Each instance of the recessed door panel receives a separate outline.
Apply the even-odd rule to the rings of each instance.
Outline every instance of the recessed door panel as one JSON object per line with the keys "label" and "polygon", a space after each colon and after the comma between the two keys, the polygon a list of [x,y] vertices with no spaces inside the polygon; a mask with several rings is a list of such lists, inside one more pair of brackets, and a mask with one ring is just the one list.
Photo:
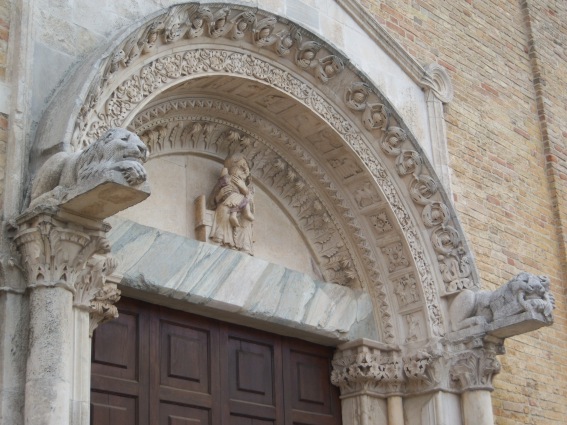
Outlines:
{"label": "recessed door panel", "polygon": [[340,425],[340,413],[337,389],[330,384],[330,364],[333,349],[277,335],[229,324],[183,312],[123,298],[118,305],[120,317],[99,327],[93,336],[92,371],[91,425],[290,425],[295,424]]}

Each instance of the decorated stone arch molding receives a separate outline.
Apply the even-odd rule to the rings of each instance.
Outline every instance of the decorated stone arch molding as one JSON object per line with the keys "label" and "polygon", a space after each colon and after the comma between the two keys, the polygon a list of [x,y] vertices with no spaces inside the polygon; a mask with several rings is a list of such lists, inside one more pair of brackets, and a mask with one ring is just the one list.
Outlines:
{"label": "decorated stone arch molding", "polygon": [[[385,270],[384,280],[400,282],[399,294],[385,293],[379,281],[371,281],[376,276],[368,272],[362,286],[382,301],[374,307],[385,314],[379,321],[392,314],[387,307],[396,296],[398,305],[405,305],[413,296],[411,291],[415,284],[423,295],[423,316],[427,329],[419,330],[430,337],[443,336],[446,330],[441,296],[479,287],[479,280],[463,234],[451,204],[422,150],[387,99],[335,49],[306,30],[286,20],[248,7],[191,3],[173,7],[144,23],[125,38],[114,43],[97,66],[99,71],[89,84],[77,87],[83,103],[73,117],[74,123],[68,135],[72,149],[83,148],[102,134],[107,128],[132,124],[134,119],[157,94],[184,81],[203,76],[226,75],[254,80],[280,91],[311,110],[338,135],[369,177],[368,192],[377,190],[386,202],[402,238],[401,242],[383,248],[381,255],[394,265]],[[414,338],[409,332],[403,338],[394,331],[383,334],[385,342],[412,342]],[[430,85],[443,94],[443,81],[433,75]],[[409,330],[415,321],[409,312],[405,317]],[[401,253],[407,253],[408,265],[398,263]]]}

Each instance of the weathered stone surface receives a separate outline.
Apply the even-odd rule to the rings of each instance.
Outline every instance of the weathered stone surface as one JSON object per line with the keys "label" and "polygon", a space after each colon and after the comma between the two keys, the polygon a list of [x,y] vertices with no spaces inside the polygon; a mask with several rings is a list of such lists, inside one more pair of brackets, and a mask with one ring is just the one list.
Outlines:
{"label": "weathered stone surface", "polygon": [[[314,9],[320,24],[316,32],[343,52],[367,74],[395,105],[419,140],[427,128],[419,87],[404,87],[408,63],[391,51],[409,52],[421,63],[438,62],[454,77],[457,99],[446,111],[451,165],[455,187],[455,201],[472,242],[486,288],[501,281],[502,277],[515,274],[522,269],[548,273],[560,283],[566,260],[564,242],[558,256],[557,241],[562,238],[559,224],[565,220],[565,160],[561,118],[565,102],[565,6],[560,2],[502,2],[497,8],[488,0],[469,2],[362,2],[345,0],[329,1],[242,0],[235,3],[259,7],[315,29],[313,14],[304,16],[296,10]],[[556,326],[508,342],[510,349],[505,379],[500,379],[495,401],[498,422],[562,424],[567,411],[562,394],[565,389],[561,362],[565,329],[565,295],[559,290]],[[175,2],[162,0],[93,3],[85,0],[53,1],[39,0],[32,2],[20,2],[69,22],[79,31],[90,31],[99,40],[124,32],[126,25]],[[10,30],[10,41],[17,39],[21,27],[33,50],[42,44],[70,54],[70,61],[82,57],[93,44],[94,37],[86,37],[42,15],[30,25],[21,25],[16,16],[10,17],[11,1],[2,8],[2,30]],[[12,110],[10,128],[19,126],[21,105],[31,98],[34,105],[42,105],[71,63],[40,55],[33,61],[36,83],[32,85],[22,68],[6,69],[12,77],[14,96],[21,99]],[[377,47],[376,34],[367,29],[377,24],[369,16],[373,16],[382,24],[384,32],[395,38],[387,54]],[[408,425],[437,420],[429,408],[409,410]],[[79,104],[73,100],[55,105],[66,119],[69,115],[69,105]],[[58,125],[61,119],[46,124],[70,137],[73,129]],[[25,137],[12,137],[8,144],[27,149]],[[17,54],[10,63],[15,64],[26,46],[14,43],[11,50]],[[9,187],[17,177],[13,168],[6,171]],[[39,107],[28,118],[31,123],[39,121]],[[79,98],[81,89],[75,85],[68,93]],[[8,34],[2,32],[2,54],[6,49]],[[421,131],[416,131],[412,119],[422,122]],[[530,60],[526,60],[525,40],[530,46]],[[0,54],[2,68],[0,78],[4,79],[4,55]],[[376,414],[366,419],[384,420],[384,415]],[[54,137],[49,142],[55,144],[66,138]],[[88,81],[88,71],[80,75],[81,81]],[[459,267],[447,267],[447,277]],[[29,88],[22,93],[15,85]],[[362,183],[355,182],[351,185],[356,190]],[[30,134],[34,131],[26,127],[23,132]],[[13,382],[3,374],[4,382]],[[1,160],[0,174],[5,174]]]}
{"label": "weathered stone surface", "polygon": [[204,307],[211,315],[233,313],[232,320],[252,318],[298,330],[308,331],[337,341],[343,341],[352,336],[351,329],[367,330],[370,326],[372,312],[367,294],[334,284],[315,281],[307,275],[234,251],[143,226],[123,219],[113,218],[111,222],[114,228],[109,235],[113,251],[120,265],[116,271],[123,276],[122,283],[124,287],[161,295],[163,303],[168,304],[168,300],[187,300],[189,304]]}
{"label": "weathered stone surface", "polygon": [[37,173],[32,184],[30,210],[38,206],[46,207],[60,207],[81,216],[93,219],[103,219],[140,202],[149,196],[149,186],[146,181],[147,175],[142,165],[147,156],[147,148],[135,134],[123,129],[111,129],[86,149],[75,153],[61,152],[50,157]]}
{"label": "weathered stone surface", "polygon": [[519,274],[501,287],[493,291],[480,291],[476,292],[465,290],[458,294],[452,302],[450,309],[450,316],[452,323],[452,328],[458,335],[480,335],[487,333],[503,338],[531,331],[543,326],[550,326],[553,322],[553,311],[555,307],[555,300],[553,295],[550,291],[550,280],[545,276],[536,276],[524,272]]}

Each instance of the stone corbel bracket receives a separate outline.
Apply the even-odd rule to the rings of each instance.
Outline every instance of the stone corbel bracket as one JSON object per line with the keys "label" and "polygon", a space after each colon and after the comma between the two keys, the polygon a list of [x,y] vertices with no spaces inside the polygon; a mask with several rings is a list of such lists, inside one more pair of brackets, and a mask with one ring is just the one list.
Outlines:
{"label": "stone corbel bracket", "polygon": [[147,181],[147,174],[142,164],[147,160],[148,151],[144,143],[133,133],[121,128],[114,128],[107,131],[84,150],[72,153],[60,152],[49,158],[40,169],[32,182],[30,211],[38,206],[47,207],[57,207],[94,220],[101,220],[140,202],[149,196],[150,190]]}
{"label": "stone corbel bracket", "polygon": [[22,269],[26,275],[28,287],[63,287],[73,293],[75,306],[88,310],[93,314],[102,314],[102,321],[117,313],[105,305],[120,298],[116,288],[106,283],[106,279],[116,267],[115,261],[108,254],[111,248],[106,236],[111,227],[102,220],[149,197],[149,186],[146,181],[146,172],[142,165],[147,155],[146,147],[135,134],[123,129],[111,129],[85,150],[73,153],[59,153],[49,158],[39,171],[32,185],[32,200],[29,208],[15,220],[17,229],[13,242],[19,253]]}
{"label": "stone corbel bracket", "polygon": [[450,305],[449,313],[452,331],[447,337],[452,340],[460,340],[470,337],[480,338],[489,335],[502,339],[535,330],[543,326],[550,326],[553,322],[553,311],[555,307],[555,299],[550,290],[550,279],[546,276],[539,276],[528,273],[522,272],[500,287],[493,291],[474,291],[466,289],[455,296]]}

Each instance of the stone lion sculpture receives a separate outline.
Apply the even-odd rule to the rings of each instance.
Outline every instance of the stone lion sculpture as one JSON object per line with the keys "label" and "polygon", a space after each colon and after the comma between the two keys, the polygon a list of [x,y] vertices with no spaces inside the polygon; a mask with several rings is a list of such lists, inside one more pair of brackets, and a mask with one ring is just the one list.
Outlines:
{"label": "stone lion sculpture", "polygon": [[449,311],[452,323],[452,329],[455,331],[478,325],[483,325],[497,319],[527,312],[542,314],[547,322],[551,323],[553,319],[552,312],[555,306],[555,300],[550,291],[550,282],[547,276],[538,276],[522,272],[507,283],[494,291],[480,291],[476,292],[466,289],[460,292],[454,299]]}
{"label": "stone lion sculpture", "polygon": [[99,139],[82,151],[70,153],[66,152],[61,152],[54,155],[47,160],[40,169],[32,183],[30,208],[42,204],[54,204],[62,201],[66,193],[89,180],[99,178],[113,170],[120,172],[129,186],[136,186],[147,180],[147,174],[142,164],[147,159],[148,151],[145,145],[136,134],[122,128],[114,128],[109,130]]}

